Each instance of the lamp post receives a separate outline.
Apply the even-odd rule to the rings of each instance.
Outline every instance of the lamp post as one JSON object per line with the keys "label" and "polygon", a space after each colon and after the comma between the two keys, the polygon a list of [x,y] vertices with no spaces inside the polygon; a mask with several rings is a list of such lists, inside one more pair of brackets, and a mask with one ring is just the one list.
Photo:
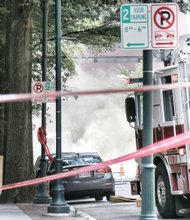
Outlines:
{"label": "lamp post", "polygon": [[[41,62],[42,70],[42,81],[46,81],[47,79],[47,38],[48,10],[48,6],[49,0],[41,0],[42,21],[42,64]],[[37,188],[37,192],[34,198],[33,203],[38,204],[49,204],[51,199],[50,198],[48,194],[48,186],[47,182],[45,182],[40,184],[39,184]],[[41,154],[40,173],[40,177],[45,177],[46,175],[47,166],[47,162],[44,148],[41,145]],[[46,128],[46,103],[42,103],[42,123],[41,121],[42,127]]]}
{"label": "lamp post", "polygon": [[[155,206],[155,174],[154,176],[155,170],[155,166],[153,163],[153,155],[151,155],[143,158],[142,159],[141,167],[142,171],[142,203],[140,220],[157,220],[157,218]],[[145,92],[143,95],[143,145],[144,147],[152,143],[153,143],[153,137],[152,116],[153,118],[152,111],[152,91],[148,91],[150,92]],[[148,51],[143,51],[143,85],[152,85],[153,81],[152,57],[152,51],[150,50],[146,50]]]}
{"label": "lamp post", "polygon": [[[142,201],[141,214],[139,219],[142,220],[157,220],[155,205],[155,166],[153,163],[153,156],[151,155],[146,157],[142,158],[142,162],[141,166],[142,172]],[[143,93],[143,145],[144,147],[148,145],[153,143],[153,114],[152,107],[153,109],[152,91],[148,91]],[[152,85],[153,83],[153,57],[152,50],[144,50],[143,53],[143,85]],[[144,0],[144,3],[152,3],[152,0]]]}
{"label": "lamp post", "polygon": [[[56,91],[61,91],[61,39],[62,35],[61,30],[61,0],[55,0],[55,11],[56,15],[55,22],[55,29],[56,35],[55,39],[56,59]],[[61,179],[56,179],[53,185],[52,192],[52,201],[49,207],[48,208],[48,213],[69,213],[70,211],[70,207],[66,204],[64,194],[64,187]],[[58,173],[62,172],[62,168],[61,149],[61,97],[57,97],[56,100],[56,152],[55,167],[56,173]]]}

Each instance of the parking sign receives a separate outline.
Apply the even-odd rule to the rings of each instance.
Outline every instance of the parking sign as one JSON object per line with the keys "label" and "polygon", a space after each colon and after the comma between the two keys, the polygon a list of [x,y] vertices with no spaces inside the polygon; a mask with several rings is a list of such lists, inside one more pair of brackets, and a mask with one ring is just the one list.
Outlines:
{"label": "parking sign", "polygon": [[121,6],[121,47],[128,50],[139,49],[152,49],[157,48],[162,49],[166,49],[168,48],[173,49],[178,47],[179,38],[178,33],[178,5],[175,3],[156,4],[126,4]]}
{"label": "parking sign", "polygon": [[127,49],[141,49],[148,48],[149,44],[149,32],[148,27],[149,29],[148,18],[148,6],[146,5],[137,4],[133,5],[129,4],[131,5],[123,5],[121,8],[121,14],[122,24],[121,28],[122,40],[122,48]]}
{"label": "parking sign", "polygon": [[172,4],[164,5],[160,6],[160,4],[155,4],[151,6],[151,13],[152,25],[151,32],[152,38],[151,36],[152,42],[152,48],[158,48],[162,47],[167,48],[176,48],[178,45],[178,23],[177,19],[178,9],[176,4]]}

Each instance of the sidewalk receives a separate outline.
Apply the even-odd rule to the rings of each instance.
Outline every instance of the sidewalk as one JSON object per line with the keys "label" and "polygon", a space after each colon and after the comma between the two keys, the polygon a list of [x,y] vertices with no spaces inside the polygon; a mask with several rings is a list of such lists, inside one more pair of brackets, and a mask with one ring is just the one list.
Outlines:
{"label": "sidewalk", "polygon": [[3,220],[31,220],[31,218],[24,214],[22,210],[17,207],[17,205],[13,204],[0,204],[0,219]]}
{"label": "sidewalk", "polygon": [[[76,208],[75,210],[72,205],[71,207],[70,205],[70,213],[68,214],[51,214],[47,213],[47,209],[48,205],[42,205],[30,203],[27,204],[25,203],[21,204],[0,204],[0,220],[97,220],[84,212],[82,212]],[[123,203],[123,206],[120,206],[119,202],[114,204],[121,207],[118,207],[118,211],[114,213],[109,212],[111,206],[106,208],[103,210],[99,210],[99,217],[96,218],[98,219],[113,219],[122,220],[126,219],[131,220],[139,220],[140,214],[140,210],[138,206],[137,208],[135,203]],[[190,216],[182,219],[186,220],[185,219],[189,220]],[[101,217],[104,216],[105,212],[108,214],[103,218]],[[162,219],[159,217],[158,215],[158,219]],[[170,219],[173,220],[178,220],[176,219]],[[116,216],[111,216],[114,214]]]}
{"label": "sidewalk", "polygon": [[63,220],[61,219],[68,220],[95,220],[94,218],[85,213],[73,208],[74,207],[70,206],[70,213],[66,214],[51,214],[47,213],[47,209],[48,205],[42,205],[30,203],[28,204],[23,203],[25,204],[0,204],[0,220],[52,220],[56,219]]}

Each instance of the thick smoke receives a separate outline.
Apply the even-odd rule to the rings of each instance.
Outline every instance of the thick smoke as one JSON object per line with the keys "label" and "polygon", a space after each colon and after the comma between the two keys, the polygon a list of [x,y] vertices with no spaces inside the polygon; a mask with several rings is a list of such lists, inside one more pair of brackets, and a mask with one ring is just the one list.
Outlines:
{"label": "thick smoke", "polygon": [[[133,151],[132,146],[134,146],[134,130],[131,128],[126,120],[124,104],[125,97],[128,96],[123,94],[117,95],[112,94],[110,95],[98,95],[79,97],[75,100],[73,97],[69,97],[67,101],[64,101],[63,108],[63,129],[67,129],[71,130],[72,137],[75,151],[96,151],[102,155],[105,159],[112,158],[119,155]],[[105,72],[86,72],[78,70],[78,76],[68,81],[68,86],[73,90],[93,90],[113,88],[120,88],[123,86],[123,82],[117,77],[117,73]]]}
{"label": "thick smoke", "polygon": [[[69,138],[64,135],[62,142],[68,141],[71,146],[63,147],[62,151],[91,152],[98,152],[104,160],[110,159],[135,151],[134,129],[130,127],[126,120],[125,109],[125,97],[129,94],[111,94],[107,95],[90,95],[75,97],[65,97],[62,103],[62,132],[69,134],[72,141],[65,140]],[[78,67],[78,75],[72,79],[68,80],[67,85],[69,90],[77,91],[106,89],[115,88],[121,88],[125,83],[116,75],[119,73],[109,72],[87,72],[81,71]],[[52,123],[47,124],[48,142],[51,152],[55,152],[55,103],[48,103],[49,109],[48,113]],[[132,161],[128,163],[128,165],[132,163]],[[128,166],[124,164],[125,167]]]}

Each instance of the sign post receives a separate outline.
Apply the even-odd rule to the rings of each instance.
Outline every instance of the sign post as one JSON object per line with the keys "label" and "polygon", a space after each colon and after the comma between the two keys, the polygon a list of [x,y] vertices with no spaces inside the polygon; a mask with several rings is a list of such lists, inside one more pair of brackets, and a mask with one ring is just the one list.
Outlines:
{"label": "sign post", "polygon": [[[179,42],[177,18],[178,12],[178,5],[174,3],[158,4],[153,4],[151,0],[144,0],[144,3],[150,3],[148,4],[133,4],[123,5],[121,8],[121,44],[123,49],[132,50],[143,49],[143,85],[153,85],[153,58],[152,49],[173,49],[178,47],[178,42]],[[155,207],[155,166],[153,162],[153,155],[152,155],[142,158],[141,168],[142,170],[142,204],[140,220],[157,220],[157,217]],[[153,114],[152,107],[153,109],[152,91],[143,92],[143,147],[153,143]]]}
{"label": "sign post", "polygon": [[[41,4],[42,20],[42,60],[41,64],[42,72],[42,81],[46,81],[47,75],[47,51],[48,47],[47,42],[48,37],[47,36],[48,22],[48,18],[49,0],[40,0]],[[38,204],[49,204],[50,202],[50,198],[48,194],[48,184],[49,183],[46,182],[39,184],[36,191],[37,191],[33,201],[33,203]],[[42,145],[41,146],[41,150],[40,169],[40,177],[44,177],[46,176],[47,164],[45,152]],[[42,108],[41,115],[42,113],[41,120],[41,124],[43,128],[46,128],[46,103],[42,101]],[[43,93],[44,89],[43,83],[40,82],[36,83],[32,86],[32,91],[37,94],[42,93]]]}
{"label": "sign post", "polygon": [[[61,13],[62,7],[61,0],[56,0],[55,3],[55,42],[56,64],[56,91],[61,91],[61,41],[62,37],[61,24]],[[70,212],[70,208],[67,204],[65,200],[65,196],[64,189],[63,181],[62,179],[58,179],[54,181],[52,192],[53,190],[52,201],[48,209],[48,213],[52,213],[56,214],[63,213],[68,213]],[[56,100],[56,148],[55,169],[55,173],[57,174],[62,172],[62,166],[61,149],[62,137],[61,139],[62,122],[61,118],[62,119],[61,115],[62,111],[62,102],[61,97],[57,97]]]}

